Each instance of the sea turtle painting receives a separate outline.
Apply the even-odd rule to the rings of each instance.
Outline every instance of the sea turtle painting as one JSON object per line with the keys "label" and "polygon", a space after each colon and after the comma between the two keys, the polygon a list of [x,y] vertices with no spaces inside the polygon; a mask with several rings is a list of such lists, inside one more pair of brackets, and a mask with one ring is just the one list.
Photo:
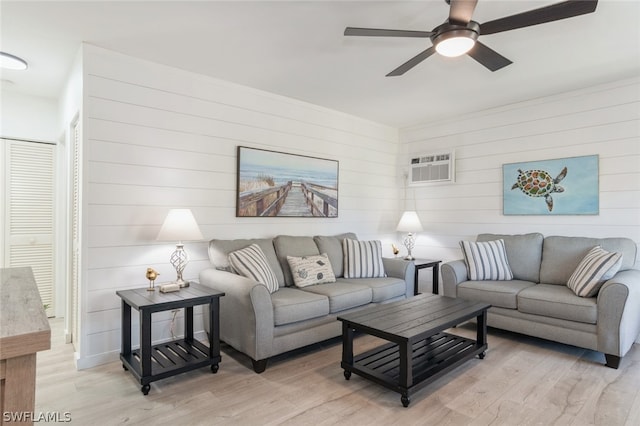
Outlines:
{"label": "sea turtle painting", "polygon": [[558,184],[567,176],[567,167],[564,167],[558,176],[554,178],[545,170],[528,170],[524,171],[518,169],[519,174],[517,178],[516,183],[512,186],[511,190],[518,188],[525,194],[530,197],[544,197],[550,213],[553,209],[553,199],[551,194],[555,192],[564,192],[564,188]]}

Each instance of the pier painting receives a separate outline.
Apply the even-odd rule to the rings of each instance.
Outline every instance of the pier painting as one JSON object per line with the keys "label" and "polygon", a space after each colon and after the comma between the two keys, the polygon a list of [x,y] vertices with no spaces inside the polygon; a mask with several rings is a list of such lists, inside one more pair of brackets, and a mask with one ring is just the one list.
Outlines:
{"label": "pier painting", "polygon": [[268,216],[291,217],[338,217],[338,161],[238,146],[237,200],[236,217],[264,217]]}

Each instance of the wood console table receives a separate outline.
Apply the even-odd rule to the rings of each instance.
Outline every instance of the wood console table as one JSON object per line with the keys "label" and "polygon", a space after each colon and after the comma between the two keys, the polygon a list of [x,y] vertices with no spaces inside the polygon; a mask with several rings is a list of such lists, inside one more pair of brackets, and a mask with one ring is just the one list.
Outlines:
{"label": "wood console table", "polygon": [[5,424],[5,412],[14,418],[10,423],[33,424],[33,418],[25,415],[34,412],[35,404],[36,352],[51,349],[51,331],[31,268],[23,267],[21,268],[0,268],[0,424]]}

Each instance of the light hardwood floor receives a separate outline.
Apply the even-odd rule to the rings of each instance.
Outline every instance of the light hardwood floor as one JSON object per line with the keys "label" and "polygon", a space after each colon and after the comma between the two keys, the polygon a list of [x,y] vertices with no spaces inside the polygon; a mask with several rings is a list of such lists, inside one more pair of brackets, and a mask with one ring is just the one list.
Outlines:
{"label": "light hardwood floor", "polygon": [[[152,425],[388,425],[395,424],[420,425],[640,425],[640,345],[636,344],[623,360],[618,371],[605,367],[603,354],[489,328],[489,349],[484,360],[474,359],[412,395],[410,407],[403,408],[398,394],[353,375],[350,381],[345,380],[340,366],[341,342],[336,339],[276,358],[262,375],[255,374],[249,367],[248,359],[224,345],[219,373],[213,375],[207,368],[152,383],[149,395],[144,397],[134,377],[117,362],[82,371],[75,371],[72,346],[63,344],[63,320],[53,319],[52,324],[52,350],[38,353],[36,403],[36,413],[69,413],[73,424],[84,425]],[[355,342],[356,352],[375,346],[380,341],[368,336],[359,336]],[[475,338],[475,325],[467,324],[450,331]]]}

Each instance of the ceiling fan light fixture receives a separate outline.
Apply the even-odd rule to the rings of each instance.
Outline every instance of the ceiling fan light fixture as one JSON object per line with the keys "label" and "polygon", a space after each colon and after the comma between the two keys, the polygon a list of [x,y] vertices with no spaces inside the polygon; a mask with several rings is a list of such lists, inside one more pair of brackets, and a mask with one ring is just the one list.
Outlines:
{"label": "ceiling fan light fixture", "polygon": [[467,53],[475,44],[475,40],[471,39],[467,37],[453,37],[440,41],[436,46],[436,50],[440,55],[448,57],[457,57]]}
{"label": "ceiling fan light fixture", "polygon": [[448,31],[438,35],[434,40],[435,48],[440,55],[448,57],[457,57],[465,54],[472,49],[478,36],[477,32],[467,29],[457,30]]}

